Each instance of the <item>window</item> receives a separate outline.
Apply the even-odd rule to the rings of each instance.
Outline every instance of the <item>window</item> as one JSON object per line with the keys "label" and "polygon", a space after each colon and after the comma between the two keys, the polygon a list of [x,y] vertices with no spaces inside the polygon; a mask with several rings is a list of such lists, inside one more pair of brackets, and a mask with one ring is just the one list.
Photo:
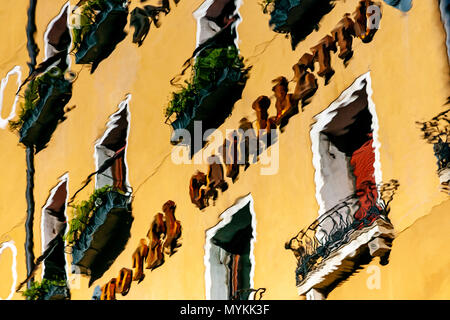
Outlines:
{"label": "window", "polygon": [[131,96],[129,96],[119,104],[119,110],[111,116],[104,135],[95,145],[96,172],[104,165],[109,167],[108,168],[99,172],[96,176],[96,189],[100,189],[108,184],[125,192],[129,191],[128,174],[126,159],[126,151],[129,132],[129,127],[130,115],[128,105]]}
{"label": "window", "polygon": [[66,174],[61,177],[59,182],[51,191],[46,203],[42,209],[41,231],[42,233],[42,252],[44,252],[50,247],[51,243],[54,239],[58,239],[56,245],[49,255],[45,259],[43,265],[43,278],[52,279],[67,279],[65,251],[63,236],[66,230],[67,222],[66,210],[68,195],[68,174]]}
{"label": "window", "polygon": [[131,226],[134,219],[131,212],[132,190],[129,183],[126,156],[127,145],[130,127],[130,121],[129,102],[132,95],[128,95],[118,106],[118,111],[111,116],[104,134],[96,143],[94,156],[96,163],[96,171],[89,176],[85,185],[90,182],[90,177],[95,174],[95,186],[96,192],[86,201],[77,206],[75,216],[79,216],[83,223],[71,223],[71,234],[69,242],[71,247],[73,273],[85,274],[90,276],[89,285],[101,277],[111,266],[124,249],[130,237]]}
{"label": "window", "polygon": [[[346,200],[353,197],[352,208],[347,214],[349,218],[362,219],[368,218],[370,209],[379,199],[377,187],[381,182],[381,169],[379,160],[378,123],[374,104],[371,99],[371,84],[370,73],[366,73],[360,77],[334,102],[324,111],[315,117],[316,121],[311,130],[311,135],[313,154],[313,162],[315,169],[316,197],[320,207],[319,216],[321,216]],[[322,226],[326,229],[327,223]],[[321,237],[317,234],[319,241]]]}
{"label": "window", "polygon": [[65,56],[65,62],[62,58],[58,65],[63,71],[69,67],[70,67],[71,60],[68,54],[72,41],[71,34],[69,28],[70,3],[68,1],[62,8],[60,12],[49,24],[46,30],[44,35],[45,49],[45,60],[49,59],[63,52],[63,56]]}
{"label": "window", "polygon": [[221,221],[217,225],[206,232],[205,256],[204,260],[206,268],[205,280],[206,284],[206,299],[211,300],[229,300],[234,299],[245,300],[249,299],[249,295],[248,289],[253,288],[253,279],[255,263],[253,251],[256,237],[256,220],[253,205],[253,199],[250,194],[240,199],[235,204],[220,215]]}
{"label": "window", "polygon": [[[206,0],[194,13],[194,17],[197,21],[197,42],[196,47],[202,44],[206,41],[231,24],[234,23],[240,19],[238,11],[241,4],[241,0]],[[238,48],[237,41],[236,26],[233,26],[232,31],[235,37],[235,44]]]}

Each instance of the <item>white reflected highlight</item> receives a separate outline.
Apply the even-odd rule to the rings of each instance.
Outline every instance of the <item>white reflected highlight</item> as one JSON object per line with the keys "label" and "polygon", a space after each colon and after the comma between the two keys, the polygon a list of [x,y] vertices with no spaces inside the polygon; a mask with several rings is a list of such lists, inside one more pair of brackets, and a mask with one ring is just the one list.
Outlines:
{"label": "white reflected highlight", "polygon": [[16,106],[19,99],[19,97],[18,92],[15,96],[12,108],[11,109],[10,113],[7,118],[2,118],[1,115],[2,110],[3,106],[4,92],[8,83],[9,79],[9,77],[15,74],[17,74],[17,90],[19,89],[22,83],[21,79],[22,75],[21,68],[20,66],[16,66],[11,70],[10,70],[6,76],[6,77],[1,80],[0,91],[0,128],[4,130],[7,126],[10,120],[11,120],[15,117],[16,113]]}
{"label": "white reflected highlight", "polygon": [[15,246],[13,241],[9,241],[2,244],[1,243],[0,250],[0,257],[1,255],[5,249],[9,248],[12,252],[13,253],[12,266],[11,271],[12,269],[13,282],[10,293],[6,299],[4,299],[0,298],[0,300],[11,300],[15,292],[15,288],[17,283],[17,251],[16,246]]}

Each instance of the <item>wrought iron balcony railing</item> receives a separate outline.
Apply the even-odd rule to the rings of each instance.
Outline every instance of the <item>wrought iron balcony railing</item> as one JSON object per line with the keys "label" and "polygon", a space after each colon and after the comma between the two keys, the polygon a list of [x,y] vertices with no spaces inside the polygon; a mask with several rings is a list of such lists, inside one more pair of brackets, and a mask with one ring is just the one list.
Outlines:
{"label": "wrought iron balcony railing", "polygon": [[437,173],[439,177],[442,191],[450,194],[450,109],[447,109],[431,119],[431,120],[423,122],[417,122],[417,124],[421,126],[421,130],[423,134],[422,138],[426,140],[428,143],[433,144],[433,148],[434,154],[437,160],[437,164],[438,168]]}
{"label": "wrought iron balcony railing", "polygon": [[370,196],[364,198],[364,206],[361,202],[361,197],[356,194],[348,197],[343,200],[337,205],[322,215],[307,228],[301,231],[286,244],[286,249],[292,250],[298,261],[298,265],[296,271],[296,281],[298,286],[306,279],[308,274],[312,271],[331,254],[335,252],[355,238],[355,234],[359,230],[363,230],[367,227],[371,226],[375,221],[381,219],[390,225],[387,215],[388,209],[384,201],[380,199],[374,199],[373,193],[369,193]]}

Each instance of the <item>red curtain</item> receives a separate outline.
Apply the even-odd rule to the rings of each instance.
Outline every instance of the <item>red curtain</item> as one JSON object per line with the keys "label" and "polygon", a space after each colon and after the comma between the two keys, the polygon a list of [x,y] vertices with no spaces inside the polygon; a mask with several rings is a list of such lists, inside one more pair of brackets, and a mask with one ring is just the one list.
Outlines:
{"label": "red curtain", "polygon": [[372,220],[377,217],[369,217],[369,209],[376,204],[376,201],[378,197],[378,192],[376,186],[374,172],[375,153],[374,152],[372,134],[369,134],[370,139],[357,150],[352,155],[350,162],[353,169],[353,174],[355,178],[356,195],[357,195],[360,201],[360,207],[354,217],[359,220],[365,218]]}
{"label": "red curtain", "polygon": [[124,187],[125,179],[125,170],[124,159],[123,155],[122,155],[115,160],[111,168],[112,173],[113,177],[113,185],[114,187],[120,189],[118,190],[126,191]]}

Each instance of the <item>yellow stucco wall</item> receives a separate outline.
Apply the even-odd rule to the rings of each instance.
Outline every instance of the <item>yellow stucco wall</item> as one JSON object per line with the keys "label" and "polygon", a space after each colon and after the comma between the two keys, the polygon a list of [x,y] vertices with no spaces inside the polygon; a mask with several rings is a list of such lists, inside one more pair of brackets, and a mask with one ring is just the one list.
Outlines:
{"label": "yellow stucco wall", "polygon": [[[277,175],[260,176],[260,164],[251,165],[237,180],[215,203],[201,213],[190,201],[188,187],[190,177],[197,169],[206,172],[207,165],[176,165],[171,162],[170,127],[164,124],[163,110],[173,89],[168,81],[180,72],[184,62],[195,49],[196,23],[191,14],[203,0],[182,0],[162,21],[160,29],[152,28],[141,48],[131,42],[132,30],[92,75],[80,65],[72,65],[73,71],[80,72],[68,106],[77,106],[58,127],[48,147],[35,157],[35,255],[40,256],[40,212],[51,189],[63,173],[69,172],[69,189],[72,195],[95,168],[93,154],[95,141],[103,134],[107,120],[127,93],[133,94],[130,102],[131,126],[127,156],[131,186],[136,190],[133,206],[134,221],[127,247],[104,276],[88,289],[86,277],[82,279],[81,288],[71,290],[72,299],[90,299],[95,285],[103,285],[123,267],[131,268],[131,257],[140,239],[145,237],[153,217],[169,198],[177,203],[176,216],[183,226],[182,247],[159,268],[152,272],[146,271],[146,279],[139,284],[134,283],[128,295],[117,299],[205,299],[204,258],[205,231],[217,224],[219,215],[239,198],[252,192],[257,220],[255,287],[267,287],[264,299],[298,299],[294,276],[296,261],[292,253],[284,249],[284,242],[316,218],[318,207],[315,197],[314,172],[309,132],[313,117],[328,106],[359,76],[371,71],[373,98],[380,125],[379,136],[383,180],[398,179],[400,187],[392,203],[390,218],[398,234],[394,244],[389,265],[380,268],[382,282],[380,290],[369,290],[365,284],[369,275],[363,269],[329,295],[331,299],[387,299],[450,298],[448,232],[450,204],[447,196],[438,190],[438,180],[432,147],[423,141],[415,121],[427,120],[442,111],[449,92],[448,65],[445,44],[445,35],[436,1],[415,1],[412,9],[406,14],[384,4],[380,30],[369,45],[354,39],[354,56],[347,67],[333,54],[332,65],[336,72],[327,87],[319,78],[319,89],[304,112],[293,117],[279,141],[280,167]],[[292,65],[334,27],[344,14],[355,10],[357,1],[338,1],[334,10],[322,19],[319,31],[314,32],[292,52],[289,41],[268,28],[269,15],[263,15],[256,1],[245,0],[240,10],[243,19],[238,27],[240,52],[253,67],[241,100],[236,103],[233,112],[220,129],[237,129],[240,118],[257,119],[250,105],[260,95],[271,95],[272,79],[282,75],[292,78]],[[0,177],[2,185],[0,198],[0,241],[13,240],[17,248],[17,270],[19,281],[24,280],[26,272],[24,251],[26,206],[25,196],[26,182],[25,149],[18,144],[18,137],[7,130],[0,130]],[[26,30],[28,1],[2,0],[0,7],[0,40],[0,74],[3,78],[14,65],[20,65],[25,76],[27,72]],[[65,0],[39,0],[37,8],[37,43],[41,50],[37,61],[43,60],[43,34],[49,21],[58,14]],[[0,258],[0,298],[7,297],[11,286],[11,253],[6,250]],[[6,91],[2,117],[7,117],[16,87],[14,76]],[[78,199],[86,199],[93,190],[93,184],[79,194]],[[141,3],[132,0],[130,10]],[[15,294],[13,299],[21,299],[20,294]],[[273,103],[269,114],[274,115]]]}

